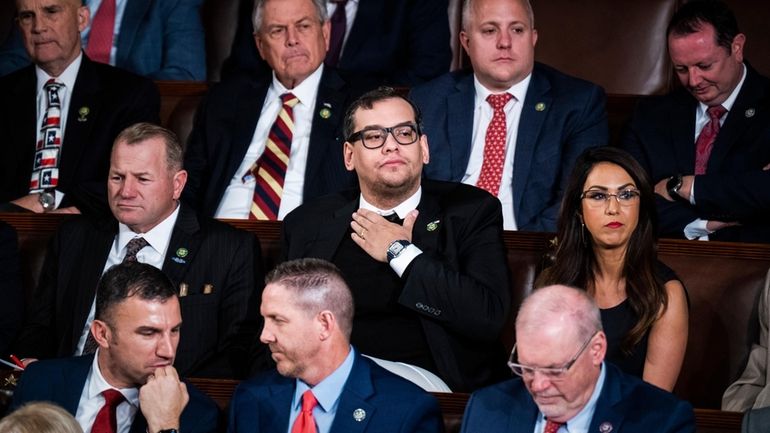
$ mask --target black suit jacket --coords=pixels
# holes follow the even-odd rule
[[[12,406],[14,410],[26,403],[37,401],[50,401],[62,407],[74,416],[77,414],[80,398],[93,362],[94,355],[85,356],[35,362],[26,369],[18,385],[14,391]],[[201,433],[216,432],[219,413],[215,402],[188,383],[187,388],[190,399],[180,417],[180,431]],[[140,409],[136,413],[135,417],[130,429],[130,433],[143,433],[147,431],[147,423]]]
[[[0,303],[0,356],[6,358],[10,353],[11,345],[22,325],[24,308],[24,298],[25,292],[22,285],[17,235],[14,228],[4,222],[0,222],[0,295],[3,299]]]
[[[505,361],[498,338],[510,310],[511,298],[506,255],[502,237],[502,217],[500,201],[484,191],[468,185],[425,180],[422,184],[422,197],[418,207],[419,213],[412,235],[412,243],[423,251],[409,266],[402,276],[403,288],[398,303],[419,317],[439,376],[455,391],[469,391],[502,378]],[[348,235],[352,213],[359,208],[359,191],[355,190],[325,197],[299,207],[285,218],[283,228],[283,250],[286,258],[315,257],[333,261],[344,236]],[[353,287],[371,286],[373,281],[346,281]]]
[[[695,176],[694,194],[696,206],[681,202],[670,202],[656,196],[662,236],[682,238],[684,227],[697,218],[721,221],[737,221],[742,225],[719,230],[708,237],[713,240],[756,242],[770,242],[770,171],[762,170],[770,161],[770,80],[760,75],[747,64],[747,76],[739,93],[719,132],[709,159],[706,174]],[[695,153],[695,113],[698,102],[683,89],[668,95],[652,97],[641,100],[625,132],[622,143],[623,147],[634,155],[647,171],[653,183],[677,174],[694,175]]]
[[[227,187],[249,148],[272,77],[268,75],[257,80],[242,75],[227,80],[212,88],[198,110],[185,155],[185,167],[189,173],[188,180],[182,199],[209,217],[214,215]],[[356,177],[344,168],[342,146],[342,127],[346,108],[364,89],[345,83],[333,69],[325,68],[319,85],[311,128],[303,194],[304,201],[326,194],[354,186]],[[331,117],[325,118],[318,114],[322,108],[327,108],[331,113]]]
[[[365,78],[375,84],[386,84],[402,86],[413,86],[427,81],[449,71],[451,59],[450,35],[447,0],[369,0],[359,2],[354,22],[343,48],[342,55],[337,65],[343,76]],[[252,18],[253,0],[241,1],[238,26],[229,58],[225,62],[222,73],[226,76],[242,72],[254,75],[269,75],[270,67],[259,55],[254,39]]]
[[[184,282],[189,286],[188,295],[179,297],[183,322],[175,365],[180,374],[186,376],[243,377],[258,359],[256,337],[259,327],[259,305],[263,278],[259,245],[256,237],[215,220],[197,217],[193,211],[183,206],[173,230],[162,270],[166,273],[176,286]],[[74,353],[95,295],[96,288],[118,229],[115,219],[94,223],[82,217],[64,222],[52,240],[44,263],[39,285],[35,291],[30,313],[17,347],[19,355],[43,358],[70,356]],[[203,294],[205,283],[214,287],[210,294]]]
[[[84,213],[95,212],[102,216],[107,214],[106,193],[106,182],[112,145],[115,138],[124,128],[138,122],[158,123],[160,99],[156,86],[149,80],[110,66],[90,61],[84,53],[73,91],[70,95],[70,103],[59,165],[59,190],[66,194],[60,207],[76,206]],[[31,65],[0,79],[0,133],[3,137],[3,151],[0,160],[0,202],[7,202],[28,194],[39,126],[37,122],[35,66]]]

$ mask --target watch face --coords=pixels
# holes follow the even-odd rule
[[[45,210],[49,210],[53,208],[55,204],[55,198],[53,194],[49,192],[42,192],[39,197],[39,201],[42,206]]]

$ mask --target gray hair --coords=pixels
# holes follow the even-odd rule
[[[466,30],[471,18],[472,12],[472,3],[474,3],[474,0],[465,0],[463,5],[462,14],[462,21],[461,26],[462,30]],[[530,28],[534,28],[534,13],[531,5],[530,0],[517,0],[523,5],[527,13],[529,21]]]
[[[553,322],[554,317],[566,317],[569,324],[577,330],[579,340],[586,340],[597,332],[602,330],[602,325],[600,311],[592,297],[584,290],[562,285],[553,285],[534,290],[524,301],[519,310],[516,320],[516,332],[531,332],[540,329]]]
[[[181,170],[183,166],[183,150],[180,142],[177,136],[173,131],[151,123],[141,122],[132,125],[121,131],[114,141],[115,145],[121,142],[130,145],[140,144],[145,141],[156,138],[162,139],[165,145],[166,151],[166,161],[168,170],[175,172]]]
[[[262,24],[264,7],[268,0],[255,0],[252,16],[252,21],[255,34],[259,32]],[[328,15],[325,0],[311,0],[316,11],[318,19],[321,24],[328,20]]]
[[[54,404],[46,402],[32,402],[23,406],[0,421],[0,432],[5,433],[82,433],[83,431],[78,423],[72,415],[64,409]]]

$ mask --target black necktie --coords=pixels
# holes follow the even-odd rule
[[[401,225],[402,225],[404,220],[400,218],[396,212],[393,212],[392,214],[382,216],[387,220],[387,221]]]

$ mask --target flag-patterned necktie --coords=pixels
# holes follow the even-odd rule
[[[344,38],[347,26],[346,8],[347,0],[331,0],[331,2],[336,4],[336,8],[330,19],[331,25],[331,31],[329,47],[325,60],[325,64],[328,66],[334,67],[338,64],[343,45]]]
[[[301,410],[296,418],[292,428],[291,433],[316,433],[316,423],[312,411],[318,403],[311,390],[308,390],[303,393],[302,398]]]
[[[500,186],[505,157],[505,152],[507,133],[506,118],[504,110],[505,105],[514,97],[509,93],[501,94],[490,94],[487,98],[488,103],[493,107],[493,115],[486,132],[482,166],[477,185],[480,188],[484,189],[493,195],[497,196]]]
[[[62,140],[61,119],[61,102],[59,90],[65,86],[54,79],[49,79],[44,86],[46,93],[46,111],[42,123],[36,147],[35,157],[30,182],[30,192],[35,193],[50,188],[56,188],[58,184],[58,171]]]
[[[90,59],[102,63],[109,64],[110,60],[110,56],[113,44],[115,23],[116,5],[116,0],[103,0],[100,5],[96,14],[93,19],[86,49],[86,53]]]
[[[707,110],[710,120],[701,131],[696,141],[695,175],[701,175],[706,173],[709,158],[715,141],[720,129],[720,119],[727,111],[722,105],[709,107]]]
[[[249,215],[249,219],[266,220],[276,220],[278,216],[285,178],[288,165],[293,135],[294,123],[293,108],[300,101],[291,93],[281,94],[282,106],[270,130],[263,153],[250,169],[246,176],[254,176],[256,183]]]
[[[118,405],[124,401],[124,396],[118,391],[114,389],[108,389],[102,392],[105,402],[97,414],[91,430],[92,433],[118,433],[116,410]]]

